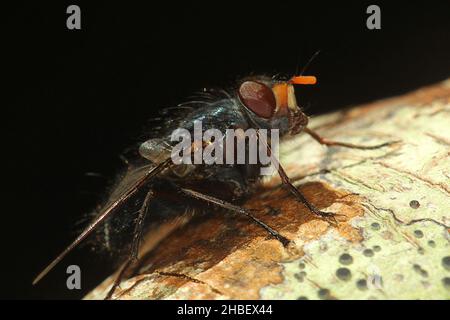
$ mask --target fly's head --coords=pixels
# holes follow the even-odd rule
[[[276,128],[285,133],[289,132],[292,136],[299,133],[308,125],[308,118],[302,111],[298,105],[295,96],[294,85],[309,85],[317,83],[315,76],[295,76],[286,81],[282,81],[262,78],[255,78],[243,81],[238,88],[238,96],[250,119],[254,124],[261,127]]]

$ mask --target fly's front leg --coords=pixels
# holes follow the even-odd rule
[[[371,150],[376,149],[394,144],[400,142],[398,141],[387,142],[382,144],[371,146],[358,145],[349,143],[335,141],[327,139],[322,137],[314,131],[308,128],[304,128],[304,130],[303,131],[310,135],[312,138],[318,142],[323,145],[332,146],[340,146],[349,148],[367,150]]]
[[[144,223],[146,217],[148,212],[148,207],[151,201],[154,197],[154,190],[149,190],[147,194],[139,211],[134,230],[133,234],[133,238],[130,251],[129,256],[115,280],[105,299],[105,300],[109,300],[112,296],[116,289],[120,284],[126,272],[138,259],[139,248],[141,242]]]
[[[259,131],[257,131],[260,143],[265,144],[269,155],[271,158],[272,164],[275,164],[279,175],[283,183],[294,196],[297,200],[307,207],[312,213],[326,220],[331,224],[336,225],[337,223],[336,217],[338,214],[322,211],[314,205],[308,201],[304,195],[293,185],[283,168],[276,157],[272,153],[270,145],[265,138],[260,135]]]
[[[306,199],[304,195],[293,185],[286,173],[280,164],[278,162],[278,172],[282,182],[295,197],[299,201],[304,205],[314,214],[326,220],[333,225],[337,225],[336,217],[338,214],[330,212],[322,211]]]

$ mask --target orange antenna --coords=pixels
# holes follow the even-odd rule
[[[317,78],[314,76],[295,76],[291,78],[289,82],[293,84],[304,85],[313,85],[317,83]]]

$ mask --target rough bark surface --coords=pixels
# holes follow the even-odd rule
[[[257,209],[259,218],[293,241],[287,249],[246,219],[230,215],[213,214],[205,219],[187,224],[163,240],[142,262],[139,274],[123,282],[113,298],[118,299],[412,299],[450,299],[450,80],[412,93],[312,119],[310,125],[323,136],[335,140],[368,145],[400,140],[396,144],[376,150],[357,150],[338,147],[323,147],[304,133],[285,142],[281,145],[280,158],[288,174],[305,195],[319,208],[340,214],[338,227],[334,227],[312,215],[286,191],[282,188],[278,176],[267,179],[257,194],[247,201],[245,207]],[[88,295],[86,299],[103,299],[112,282],[110,277]]]

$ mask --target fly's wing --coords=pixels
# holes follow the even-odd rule
[[[125,201],[122,203],[115,214],[106,219],[103,225],[95,230],[94,236],[90,238],[87,243],[93,247],[97,251],[108,251],[112,254],[117,252],[119,248],[126,244],[132,234],[135,219],[142,204],[143,199],[151,186],[151,180],[148,185],[144,185]],[[130,164],[126,171],[119,176],[115,184],[112,188],[109,195],[103,205],[99,206],[96,211],[90,214],[91,219],[99,215],[133,189],[139,182],[143,180],[149,171],[155,168],[155,164],[148,161],[146,163]]]
[[[101,226],[107,220],[117,212],[123,205],[131,200],[138,195],[140,191],[146,187],[153,178],[167,168],[170,162],[169,159],[163,162],[146,166],[140,166],[132,168],[125,175],[113,190],[106,203],[92,221],[71,244],[64,249],[34,280],[32,284],[36,284],[39,281],[70,252],[84,240]]]
[[[142,180],[145,176],[151,169],[155,168],[156,165],[153,163],[148,162],[148,163],[140,165],[130,165],[125,174],[119,177],[118,181],[115,186],[112,190],[105,205],[108,206],[119,198],[134,186],[135,186],[138,181]],[[161,159],[160,163],[166,159]]]

